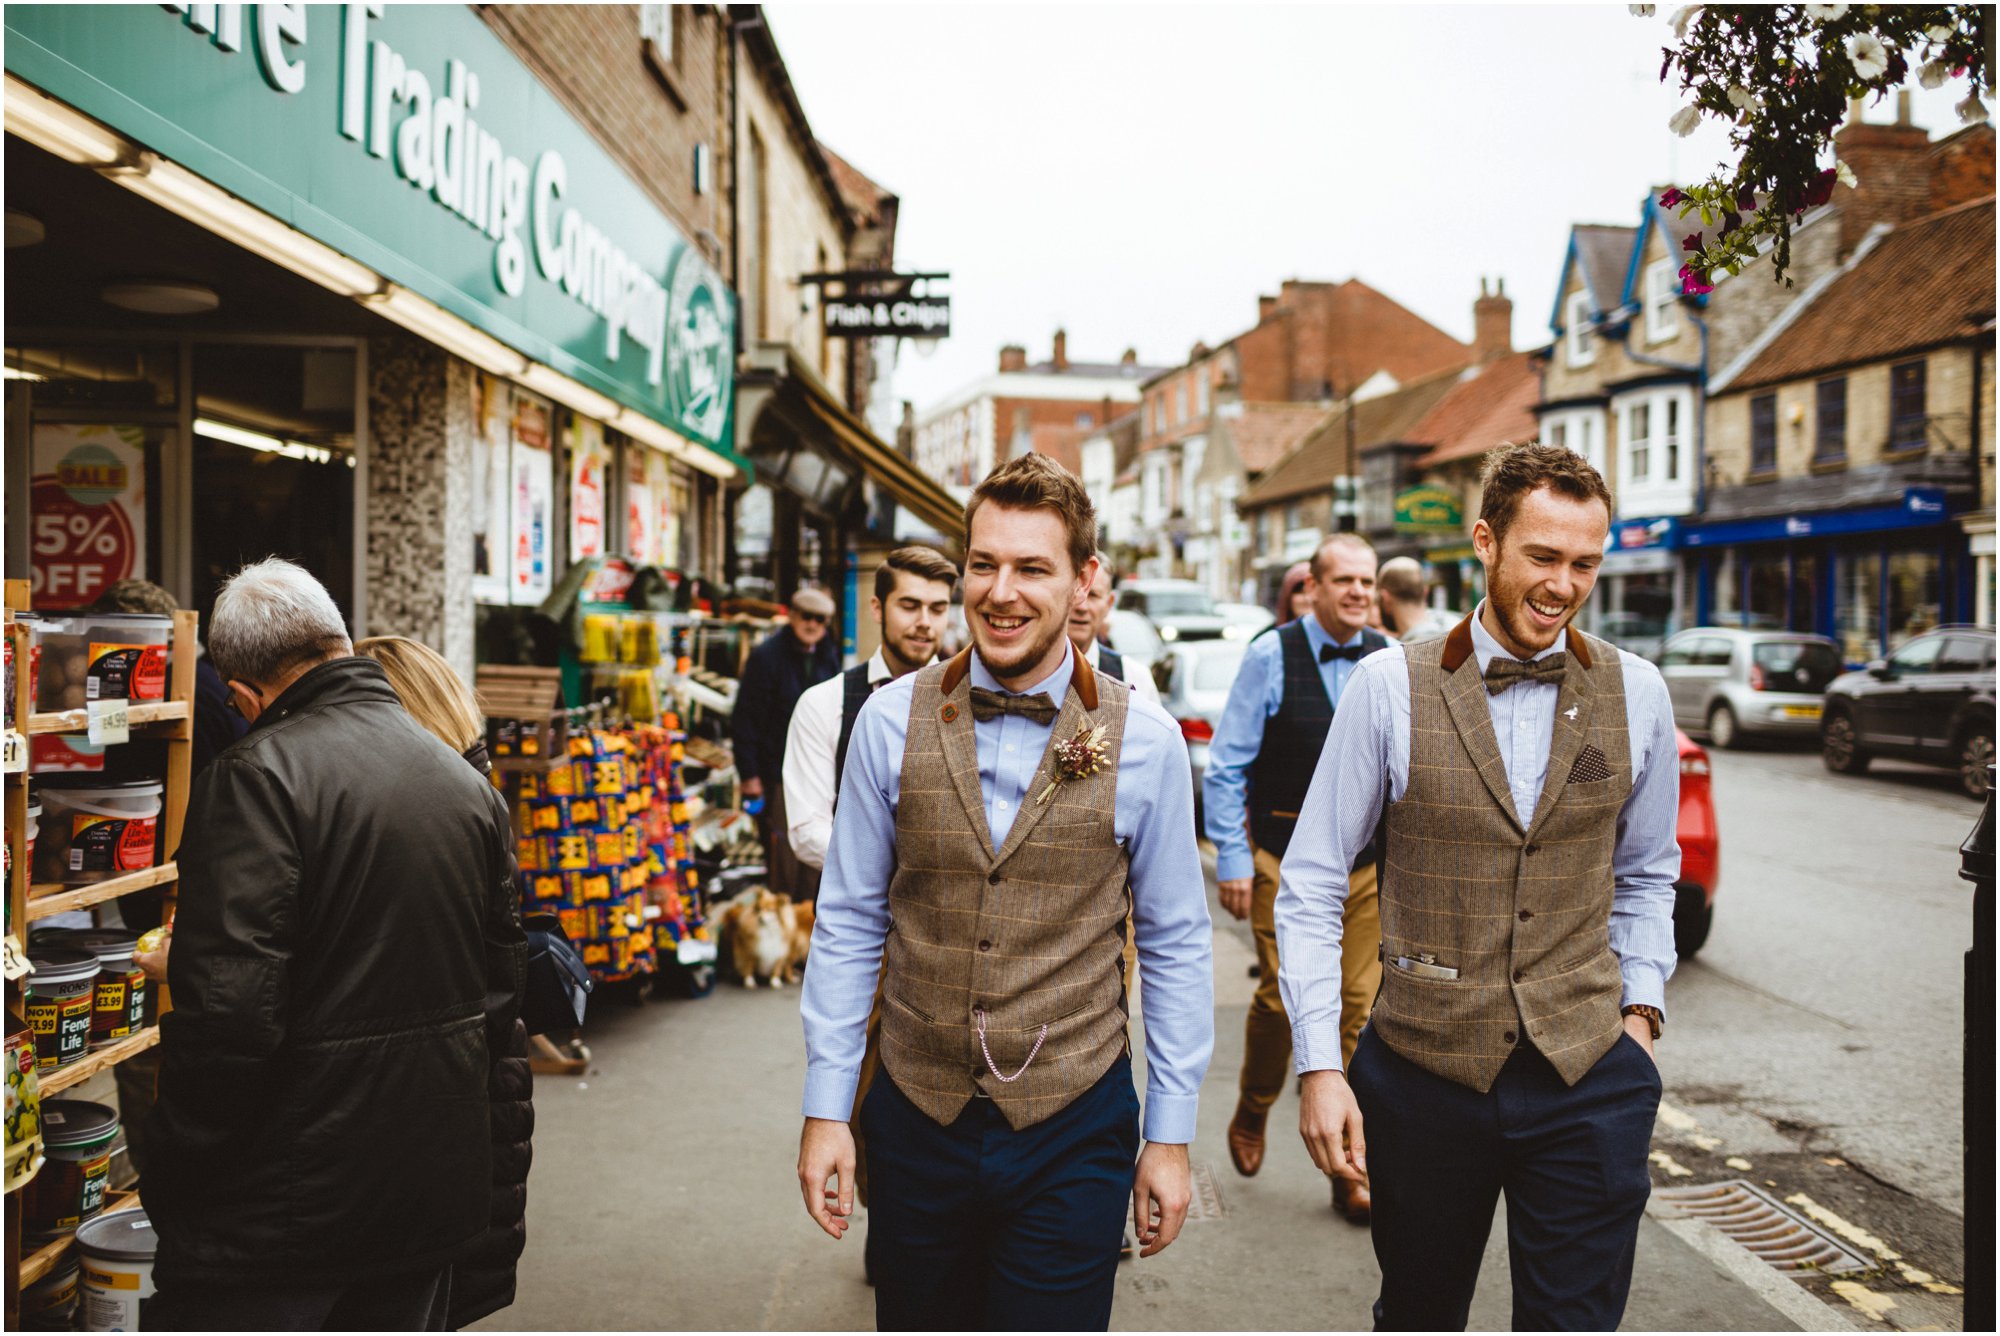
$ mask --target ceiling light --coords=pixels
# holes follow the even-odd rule
[[[282,439],[241,427],[207,418],[196,418],[193,424],[196,434],[263,452],[316,463],[330,463],[333,457],[333,450],[303,442]]]
[[[419,295],[391,282],[381,294],[364,299],[369,308],[395,323],[492,374],[517,377],[527,365],[527,359],[503,343]]]
[[[39,219],[24,211],[8,208],[5,217],[5,245],[8,250],[38,244],[45,239],[45,227]]]
[[[101,290],[101,298],[107,303],[125,310],[154,315],[186,315],[216,310],[220,303],[219,295],[212,289],[200,284],[171,280],[139,280],[108,284]]]
[[[557,401],[585,416],[607,424],[615,421],[622,412],[622,406],[606,396],[540,363],[531,363],[515,377],[523,386]]]
[[[5,79],[4,110],[5,130],[69,162],[94,166],[109,166],[125,158],[126,141],[93,120],[40,92],[10,73]]]
[[[10,381],[46,382],[47,377],[34,372],[8,365],[4,369],[4,379]]]
[[[138,168],[108,172],[111,180],[226,239],[343,296],[358,297],[381,291],[382,281],[374,271],[298,231],[183,168],[152,153],[144,153]]]

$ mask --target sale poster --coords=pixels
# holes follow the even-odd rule
[[[31,500],[31,572],[33,604],[38,609],[58,610],[86,607],[120,579],[145,577],[146,513],[144,429],[125,425],[37,424],[33,438]]]
[[[653,470],[652,493],[659,516],[655,537],[658,565],[671,568],[679,568],[685,565],[681,549],[683,528],[689,521],[690,498],[684,477],[677,475],[666,456],[659,453],[651,453],[650,466]]]
[[[481,373],[474,384],[475,414],[471,469],[474,552],[472,586],[475,602],[501,605],[509,601],[511,520],[513,512],[510,495],[511,468],[509,419],[511,394],[506,382]]]
[[[572,418],[571,434],[570,561],[579,562],[600,556],[605,552],[609,458],[600,424],[588,419]]]
[[[660,564],[657,548],[657,531],[649,459],[657,453],[633,442],[624,450],[627,464],[626,499],[626,554],[636,567]]]
[[[516,604],[537,604],[546,599],[552,586],[554,463],[548,429],[549,410],[546,404],[516,395],[510,485],[513,509],[511,601]]]

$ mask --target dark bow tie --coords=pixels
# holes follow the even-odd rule
[[[1490,695],[1498,695],[1517,683],[1526,680],[1559,685],[1565,680],[1568,663],[1567,651],[1560,651],[1542,658],[1528,662],[1497,655],[1490,660],[1483,674],[1486,689]]]
[[[1344,660],[1350,662],[1357,662],[1368,652],[1364,642],[1357,642],[1351,645],[1341,646],[1329,643],[1321,646],[1318,653],[1319,662],[1325,662],[1335,660]]]
[[[1052,724],[1060,711],[1047,693],[1017,695],[973,687],[971,691],[971,708],[975,721],[985,722],[1004,714],[1018,715],[1044,726]]]

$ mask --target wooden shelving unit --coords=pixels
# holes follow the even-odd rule
[[[166,768],[160,826],[160,847],[171,854],[181,843],[192,768],[192,726],[197,624],[195,612],[175,613],[167,701],[132,706],[128,712],[133,739],[165,742]],[[53,915],[84,908],[155,887],[165,887],[166,913],[171,915],[179,870],[173,861],[85,886],[31,885],[28,859],[16,858],[7,885],[8,929],[24,950],[30,925]],[[18,731],[27,736],[87,733],[87,711],[33,712],[29,676],[28,632],[12,615],[29,607],[26,581],[6,582],[6,635],[13,641],[17,668],[15,709]],[[72,1243],[66,1238],[24,1254],[20,1193],[7,1196],[6,1312],[8,1329],[18,1329],[18,1291],[49,1274]],[[53,1098],[123,1061],[158,1044],[160,1033],[156,1024],[128,1038],[96,1046],[71,1065],[39,1074],[40,1098]],[[7,839],[12,850],[22,851],[29,794],[26,774],[6,776],[5,815]],[[105,1211],[139,1205],[136,1192],[109,1193]],[[10,979],[5,997],[10,1012],[20,1015],[22,986]],[[172,1002],[164,986],[158,985],[158,1014],[169,1010]]]

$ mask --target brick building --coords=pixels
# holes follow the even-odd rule
[[[1128,349],[1116,363],[1070,359],[1065,330],[1055,331],[1049,359],[1030,365],[1025,348],[1011,344],[1000,350],[996,371],[956,390],[928,410],[917,422],[914,448],[917,467],[961,499],[1000,462],[1032,451],[1047,454],[1074,472],[1081,472],[1083,441],[1137,404],[1142,383],[1161,369],[1140,364],[1135,351]]]

